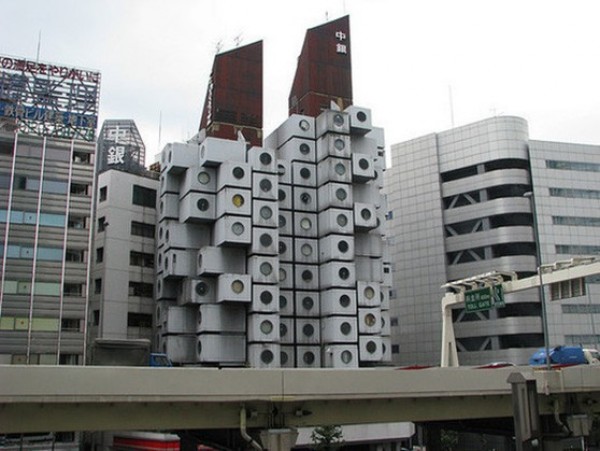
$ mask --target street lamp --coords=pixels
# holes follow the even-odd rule
[[[549,343],[548,322],[547,318],[546,305],[545,292],[542,279],[542,264],[539,227],[537,217],[536,205],[533,191],[528,191],[523,194],[523,196],[530,199],[533,220],[534,236],[536,248],[536,254],[537,272],[539,279],[539,295],[541,304],[542,322],[544,343],[546,359],[546,367],[549,371],[551,368],[550,360]]]

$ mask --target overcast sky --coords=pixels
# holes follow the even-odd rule
[[[155,154],[168,142],[186,140],[197,131],[214,54],[220,44],[222,51],[263,39],[264,43],[264,128],[267,135],[287,117],[287,99],[306,30],[349,13],[351,26],[354,103],[372,109],[375,124],[385,128],[386,146],[451,127],[469,123],[495,115],[517,115],[529,120],[530,137],[536,139],[600,144],[600,3],[596,0],[450,0],[87,0],[0,0],[0,53],[35,59],[41,31],[40,61],[98,70],[102,73],[100,119],[135,119],[147,147],[147,164],[153,163]]]

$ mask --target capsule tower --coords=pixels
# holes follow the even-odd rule
[[[385,249],[385,200],[381,192],[385,164],[383,130],[372,125],[370,109],[352,105],[351,53],[348,15],[307,31],[289,98],[289,117],[263,141],[262,120],[262,41],[217,55],[210,78],[199,132],[190,142],[167,144],[161,155],[159,222],[157,229],[156,346],[177,364],[211,366],[292,367],[354,367],[380,365],[391,361],[389,312],[390,264]]]

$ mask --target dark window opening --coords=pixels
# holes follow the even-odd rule
[[[153,284],[138,282],[129,282],[129,296],[146,297],[152,298],[153,294]]]
[[[131,235],[144,237],[151,238],[155,238],[155,225],[133,221],[131,223]]]
[[[127,323],[128,327],[152,328],[152,315],[148,314],[128,312],[127,319]]]
[[[105,186],[103,187],[101,187],[99,191],[99,200],[100,202],[108,200],[107,199],[107,187]]]

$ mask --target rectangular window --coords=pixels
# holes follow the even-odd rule
[[[555,250],[557,254],[578,255],[596,255],[600,254],[600,246],[588,245],[556,245]]]
[[[131,235],[144,237],[151,238],[155,237],[155,224],[150,224],[133,221],[131,223]]]
[[[133,191],[132,202],[133,204],[151,208],[156,208],[156,190],[144,187],[137,185],[133,185]]]
[[[85,261],[85,251],[81,250],[67,249],[65,256],[65,260],[69,262],[76,262],[80,263]]]
[[[98,278],[94,280],[94,293],[96,294],[100,294],[102,291],[102,279],[100,278]]]
[[[51,318],[41,318],[32,318],[31,329],[35,331],[50,331],[54,332],[59,330],[59,320]]]
[[[129,296],[146,297],[153,298],[153,286],[152,284],[137,282],[129,282]]]
[[[73,296],[78,297],[83,295],[84,287],[84,285],[80,283],[64,283],[63,287],[63,291],[65,296]]]
[[[61,321],[61,330],[64,331],[78,332],[80,329],[81,322],[79,319],[67,318],[63,318]]]
[[[596,190],[577,189],[565,188],[554,188],[550,187],[549,190],[550,196],[555,197],[575,198],[588,199],[600,199],[600,191]]]
[[[73,162],[76,163],[89,164],[90,162],[90,154],[88,153],[78,151],[74,151],[73,156]]]
[[[554,225],[582,226],[596,227],[600,227],[600,217],[582,217],[560,216],[553,216],[552,219]]]
[[[68,228],[79,229],[85,229],[86,227],[87,218],[83,216],[78,216],[70,215],[68,221]]]
[[[102,202],[107,200],[107,187],[105,186],[103,187],[101,187],[99,191],[99,202]]]
[[[130,251],[130,266],[137,266],[149,268],[154,268],[154,254],[143,253],[134,251]]]
[[[98,310],[94,310],[93,313],[93,324],[94,326],[98,326],[100,321],[100,311]]]
[[[569,170],[573,171],[594,172],[600,172],[600,164],[583,162],[562,161],[558,160],[546,160],[546,167],[550,169]]]
[[[71,183],[70,192],[71,194],[79,196],[84,196],[88,195],[88,185],[84,184],[75,183]]]
[[[42,296],[56,296],[56,297],[60,296],[60,283],[42,282],[36,282],[34,287],[34,294]]]
[[[98,232],[104,232],[105,230],[105,228],[108,224],[105,217],[99,217],[97,221],[97,226]]]
[[[102,263],[104,258],[104,248],[102,247],[96,249],[96,262],[98,263]]]
[[[127,321],[129,327],[135,327],[152,328],[152,315],[148,314],[128,312]]]

